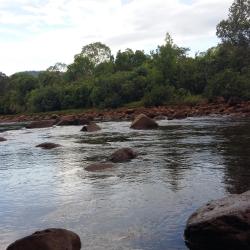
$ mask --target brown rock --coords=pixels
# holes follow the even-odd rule
[[[79,236],[75,233],[71,231],[63,229],[59,229],[51,228],[52,229],[48,229],[41,231],[35,232],[35,233],[31,235],[18,240],[13,243],[7,247],[7,250],[80,250],[81,248],[81,242]]]
[[[109,163],[93,163],[95,164],[88,165],[85,169],[85,170],[90,171],[100,171],[114,167],[113,166],[113,164]]]
[[[56,120],[54,119],[50,119],[52,120],[46,120],[34,121],[27,125],[26,128],[29,129],[42,128],[51,127],[56,124]]]
[[[61,146],[61,145],[53,143],[47,142],[40,144],[35,147],[39,147],[45,149],[51,149],[56,148]]]
[[[6,141],[8,140],[2,137],[0,137],[0,142]]]
[[[74,115],[67,115],[69,116],[65,116],[61,117],[60,121],[57,124],[57,126],[62,126],[79,125],[84,125],[89,123],[89,120],[81,117],[82,118],[79,118]]]
[[[154,129],[158,128],[158,125],[154,120],[143,114],[140,114],[140,115],[136,117],[134,121],[132,123],[130,128],[135,129]]]
[[[178,111],[176,112],[172,115],[168,117],[168,120],[177,119],[182,119],[187,118],[188,114],[186,111]]]
[[[116,151],[111,155],[110,160],[113,162],[124,162],[128,161],[137,157],[137,153],[132,150],[133,149],[127,148],[122,148]]]
[[[92,122],[92,123],[89,124],[84,126],[83,127],[81,130],[81,131],[90,132],[95,132],[101,130],[101,129],[97,124]]]
[[[186,242],[190,249],[199,250],[197,249],[210,250],[245,250],[250,249],[250,191],[249,191],[239,195],[232,195],[228,197],[210,202],[199,209],[188,219],[184,235],[185,235]]]

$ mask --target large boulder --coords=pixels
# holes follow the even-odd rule
[[[61,117],[59,123],[58,121],[57,126],[62,126],[79,125],[84,125],[89,123],[89,120],[84,118],[80,118],[74,115],[66,115],[68,116],[63,116]]]
[[[99,171],[100,171],[108,169],[113,167],[113,164],[109,163],[93,163],[95,164],[91,164],[86,167],[85,170],[90,171],[94,171],[92,172]]]
[[[147,129],[154,129],[158,128],[158,125],[154,120],[143,114],[141,114],[135,118],[130,127],[130,128],[135,129],[142,129],[140,130]]]
[[[26,128],[28,129],[43,128],[51,127],[56,124],[57,121],[54,119],[49,119],[51,120],[46,120],[34,121],[27,125]]]
[[[8,140],[2,137],[0,137],[0,142],[6,141]]]
[[[250,249],[250,191],[249,191],[239,195],[234,195],[221,199],[212,201],[199,209],[188,219],[184,235],[188,246],[190,249],[199,250],[201,249],[206,250],[245,250]]]
[[[111,155],[110,160],[113,162],[125,162],[130,160],[136,158],[137,155],[138,154],[131,149],[129,148],[121,148],[116,151]]]
[[[94,124],[93,122],[89,124],[84,126],[83,127],[81,130],[81,131],[88,132],[95,132],[101,130],[100,126],[98,126],[95,122]]]
[[[79,236],[75,233],[71,231],[63,229],[62,229],[50,228],[52,229],[48,229],[41,231],[36,232],[31,235],[18,240],[8,246],[6,250],[80,250],[81,248],[81,242]]]
[[[48,142],[44,142],[46,143],[42,143],[36,146],[37,147],[39,147],[45,149],[51,149],[56,148],[62,146],[59,144],[52,143]]]

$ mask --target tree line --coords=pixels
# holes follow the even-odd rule
[[[227,100],[234,97],[250,101],[250,0],[235,0],[229,10],[228,18],[217,25],[217,36],[222,40],[218,45],[192,57],[188,55],[188,49],[177,46],[167,32],[164,44],[159,46],[153,51],[146,53],[142,50],[127,49],[123,51],[118,51],[115,58],[107,45],[97,42],[84,46],[79,54],[74,56],[74,62],[69,65],[58,63],[37,74],[29,72],[16,73],[8,77],[0,71],[0,114],[12,114],[26,112],[41,112],[70,109],[89,108],[93,107],[104,108],[114,108],[133,105],[155,106],[173,103],[195,103],[205,99],[212,100],[216,97],[221,96]]]

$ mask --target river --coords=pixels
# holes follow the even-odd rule
[[[139,131],[129,129],[130,122],[108,122],[98,123],[103,129],[96,133],[88,133],[80,132],[81,126],[68,126],[29,130],[11,126],[12,130],[5,131],[7,125],[0,125],[0,135],[8,140],[0,143],[0,245],[1,250],[13,241],[40,229],[52,227],[60,227],[72,230],[80,236],[83,245],[82,249],[92,250],[113,249],[132,249],[169,250],[186,249],[183,236],[186,220],[194,210],[209,200],[219,198],[232,193],[239,193],[250,189],[250,120],[221,117],[205,117],[171,121],[165,120],[159,121],[161,129],[149,131]],[[127,163],[116,163],[114,168],[99,172],[88,172],[83,169],[90,163],[104,160],[113,152],[120,147],[131,147],[140,154],[137,158]],[[62,147],[50,150],[45,150],[35,147],[38,143],[47,142],[61,143]]]

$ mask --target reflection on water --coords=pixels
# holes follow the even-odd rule
[[[250,139],[249,120],[234,121],[227,118],[193,118],[177,121],[160,121],[161,129],[154,131],[139,131],[129,130],[129,122],[111,122],[101,123],[102,131],[88,134],[81,132],[79,126],[61,127],[31,130],[22,129],[2,132],[1,136],[6,137],[8,141],[0,143],[0,245],[4,247],[17,238],[31,233],[36,230],[51,227],[61,227],[71,229],[80,235],[84,249],[186,249],[182,236],[186,220],[191,213],[198,207],[209,200],[224,196],[225,194],[243,192],[250,188]],[[107,159],[112,152],[121,147],[130,147],[136,150],[139,154],[138,158],[128,163],[116,164],[113,169],[93,173],[85,171],[84,167],[90,163]],[[58,143],[64,146],[49,151],[36,148],[36,145],[46,141]]]

